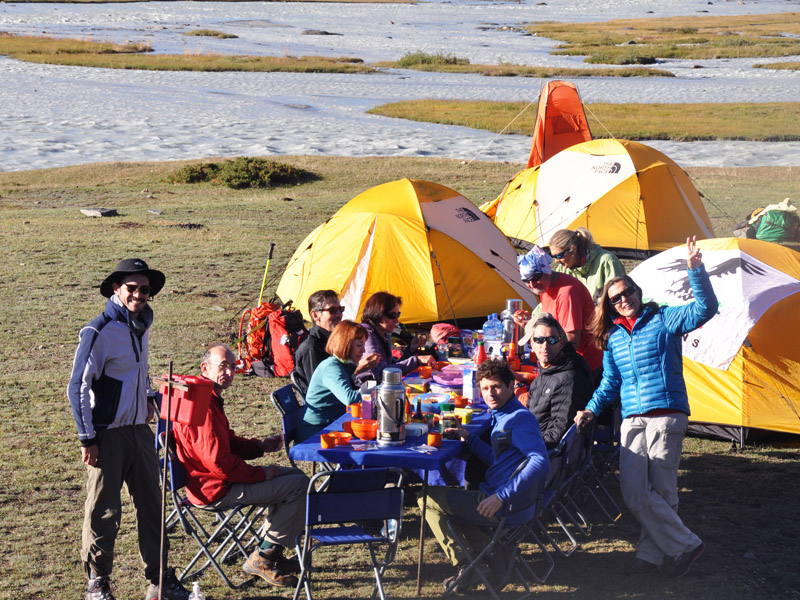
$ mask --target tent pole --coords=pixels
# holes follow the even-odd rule
[[[431,248],[431,255],[437,267],[447,299],[453,318],[455,326],[458,327],[457,319],[455,313],[444,279],[440,264],[434,250]]]

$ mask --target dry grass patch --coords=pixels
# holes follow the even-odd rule
[[[217,30],[207,29],[199,29],[185,32],[181,35],[189,36],[204,37],[214,37],[220,39],[234,39],[239,37],[234,34],[225,33]]]
[[[779,62],[775,63],[754,64],[753,67],[756,68],[768,69],[783,70],[800,70],[800,62]]]
[[[24,61],[48,64],[104,68],[175,71],[234,71],[324,73],[366,73],[375,72],[374,68],[364,65],[362,59],[351,57],[340,57],[332,58],[316,56],[292,56],[278,57],[222,54],[145,54],[153,51],[149,44],[141,43],[120,45],[110,43],[35,36],[6,35],[0,35],[0,54]]]
[[[571,23],[539,22],[527,25],[526,29],[536,35],[565,42],[551,52],[556,55],[587,55],[585,62],[609,64],[653,64],[658,59],[709,59],[788,56],[800,55],[800,13],[781,13],[777,14],[720,17],[692,16],[645,19],[622,19],[603,22]]]
[[[685,141],[707,140],[800,141],[800,103],[658,104],[626,104],[594,103],[586,105],[586,116],[594,137],[601,138],[612,137],[635,140],[662,140]],[[503,133],[530,135],[534,127],[537,107],[536,103],[529,106],[523,102],[456,101],[425,99],[390,103],[373,108],[369,113],[418,121],[457,125]]]
[[[603,77],[675,77],[670,71],[645,68],[607,68],[587,69],[552,67],[540,67],[514,64],[502,62],[497,65],[470,64],[469,59],[457,57],[451,54],[432,54],[421,52],[413,52],[405,55],[397,61],[386,61],[374,63],[376,67],[399,68],[433,72],[439,72],[477,74],[486,76],[509,77],[519,76],[524,77],[546,78]]]

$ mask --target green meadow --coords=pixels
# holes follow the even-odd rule
[[[209,183],[171,184],[171,176],[188,162],[110,163],[0,174],[0,228],[6,248],[0,296],[0,343],[5,350],[0,378],[0,419],[4,424],[3,485],[0,489],[0,530],[6,550],[0,565],[0,600],[79,598],[86,585],[79,557],[85,478],[74,425],[65,393],[79,329],[101,311],[104,303],[97,286],[123,256],[139,256],[167,274],[166,288],[152,301],[156,317],[151,334],[151,376],[165,374],[171,360],[177,373],[195,373],[206,344],[235,339],[242,311],[256,303],[270,241],[276,243],[265,296],[271,296],[284,266],[305,235],[358,193],[378,184],[405,177],[427,179],[453,187],[478,205],[497,196],[523,164],[476,162],[436,159],[280,157],[280,161],[315,175],[301,185],[239,190]],[[558,558],[550,581],[533,589],[540,599],[698,599],[796,598],[800,583],[796,562],[799,451],[794,444],[755,444],[741,451],[726,442],[688,438],[680,471],[681,515],[710,547],[689,576],[675,581],[657,574],[644,578],[624,578],[621,573],[639,533],[635,521],[627,511],[616,524],[602,523],[598,510],[588,509],[595,522],[591,536],[570,559]],[[724,236],[752,209],[796,193],[800,167],[747,169],[691,168],[687,170],[703,193],[718,236]],[[268,394],[287,381],[238,377],[226,398],[231,425],[241,434],[262,436],[279,430],[279,421]],[[367,598],[373,585],[367,558],[358,552],[334,551],[321,560],[327,569],[312,588],[317,598]],[[136,548],[132,509],[126,495],[114,575],[117,599],[141,596],[145,584]],[[415,593],[418,511],[408,508],[399,553],[385,577],[388,597],[411,598]],[[200,580],[209,598],[289,598],[292,591],[269,588],[262,581],[237,592],[229,591],[211,571]],[[441,580],[452,572],[428,533],[422,598],[439,598]],[[193,541],[179,529],[170,533],[172,564],[184,565],[194,550]],[[117,217],[87,218],[79,210],[90,207],[115,208]],[[541,567],[541,556],[528,544],[524,548],[535,569]],[[511,586],[501,597],[516,598],[521,589]],[[278,454],[258,462],[288,462]]]

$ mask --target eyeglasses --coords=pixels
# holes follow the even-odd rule
[[[345,311],[345,307],[340,305],[341,306],[337,306],[322,308],[315,309],[316,312],[328,312],[332,314],[341,314]]]
[[[237,365],[226,362],[217,363],[213,362],[206,363],[217,367],[223,371],[229,371],[234,372]]]
[[[554,345],[558,343],[561,339],[559,336],[553,335],[552,336],[542,337],[532,337],[531,340],[536,344],[543,345],[546,341],[550,345]]]
[[[552,255],[552,259],[559,260],[564,258],[566,254],[571,253],[571,249],[565,249],[558,253]]]
[[[385,312],[384,315],[387,318],[391,320],[395,320],[400,318],[402,312],[398,311],[396,312]]]
[[[147,285],[140,285],[129,283],[124,283],[125,286],[129,294],[134,294],[137,290],[143,295],[149,296],[152,290],[151,286]]]
[[[529,278],[522,281],[525,283],[536,283],[540,280],[541,280],[544,274],[540,272],[536,272]]]
[[[619,292],[621,293],[609,297],[609,300],[612,305],[616,305],[622,301],[623,297],[628,298],[635,293],[635,288],[629,287]]]

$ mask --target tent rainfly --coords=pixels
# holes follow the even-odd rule
[[[441,185],[420,180],[402,179],[371,188],[349,201],[333,216],[309,234],[292,256],[276,291],[283,302],[290,301],[307,316],[307,300],[310,294],[320,289],[332,289],[339,293],[347,319],[357,319],[370,295],[379,291],[387,291],[403,298],[401,322],[422,323],[479,317],[502,310],[507,298],[518,298],[532,308],[537,300],[520,281],[515,250],[506,238],[476,206],[456,191]]]
[[[559,229],[575,229],[582,226],[590,230],[598,244],[623,256],[643,258],[685,242],[687,235],[696,235],[698,239],[713,237],[712,226],[698,192],[685,172],[669,158],[649,146],[632,141],[599,139],[574,145],[560,152],[539,166],[521,171],[507,184],[500,197],[480,207],[517,247],[533,245],[547,246],[552,235]]]
[[[546,84],[540,93],[530,155],[527,164],[527,168],[538,166],[559,152],[576,144],[591,140],[591,134],[577,87],[572,83],[561,81],[551,81]]]

